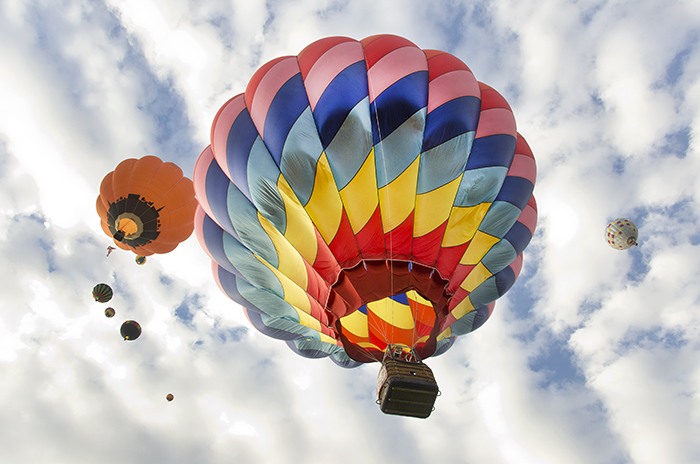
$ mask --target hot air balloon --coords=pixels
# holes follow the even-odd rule
[[[173,401],[174,397],[174,395],[170,393],[166,395],[166,400],[169,402]]]
[[[136,255],[135,261],[138,265],[142,265],[146,263],[148,257],[139,255],[137,257]]]
[[[139,323],[133,320],[126,320],[121,326],[120,331],[121,335],[125,341],[128,340],[136,340],[141,334],[141,327]]]
[[[113,292],[110,286],[104,283],[100,283],[95,286],[92,291],[92,295],[95,301],[103,303],[110,301],[113,295]]]
[[[107,174],[101,184],[96,206],[104,232],[114,239],[115,244],[122,249],[132,251],[138,255],[146,256],[156,253],[168,253],[191,235],[193,228],[193,218],[197,203],[195,198],[191,180],[183,176],[182,169],[170,162],[163,163],[158,157],[148,155],[140,159],[128,159],[121,162],[114,171]]]
[[[105,309],[104,313],[107,318],[112,318],[115,314],[116,313],[115,310],[111,307],[109,307]]]
[[[625,250],[637,245],[638,234],[638,230],[635,224],[631,220],[623,218],[618,218],[608,224],[605,231],[605,237],[609,246],[615,249],[621,250]]]
[[[518,131],[509,104],[496,90],[476,80],[470,69],[455,56],[441,51],[422,50],[405,38],[383,34],[358,41],[344,37],[331,37],[312,43],[297,56],[280,57],[262,66],[252,77],[245,92],[226,102],[213,121],[210,146],[200,154],[193,177],[200,206],[195,217],[195,231],[202,246],[212,259],[214,277],[224,293],[243,307],[252,325],[270,337],[284,340],[296,353],[309,358],[328,357],[344,368],[375,361],[407,367],[388,369],[385,377],[422,378],[411,384],[420,407],[411,411],[411,399],[383,398],[391,389],[379,389],[379,401],[399,405],[381,409],[386,413],[428,417],[438,389],[422,360],[445,352],[461,336],[481,326],[492,313],[495,301],[513,285],[522,267],[522,253],[534,234],[538,214],[533,193],[536,174],[534,155]]]

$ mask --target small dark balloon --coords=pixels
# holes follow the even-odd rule
[[[123,323],[120,329],[120,333],[124,340],[136,340],[141,334],[141,327],[138,322],[132,320],[128,320]]]
[[[166,395],[166,400],[169,402],[173,401],[174,397],[174,395],[169,393],[169,394]]]
[[[95,286],[92,291],[92,295],[95,301],[102,303],[108,302],[113,297],[113,292],[110,286],[104,283],[100,283]]]
[[[135,261],[138,265],[142,265],[146,263],[147,259],[146,256],[144,256],[138,255],[140,256],[136,256]]]
[[[104,313],[107,318],[111,318],[115,315],[115,311],[114,308],[110,307],[106,308],[108,309],[105,309]]]

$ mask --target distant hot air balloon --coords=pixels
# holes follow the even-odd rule
[[[115,312],[114,308],[110,307],[109,307],[105,309],[104,313],[107,318],[112,318],[115,314]]]
[[[126,320],[122,325],[120,329],[120,333],[124,340],[136,340],[141,334],[141,327],[137,321],[131,320]]]
[[[146,263],[148,257],[139,255],[140,256],[136,256],[135,261],[138,265],[142,265]]]
[[[386,361],[388,351],[396,362],[412,361],[413,372],[423,359],[446,352],[458,336],[479,328],[493,312],[494,302],[514,284],[522,265],[522,253],[534,233],[538,214],[532,193],[537,172],[534,157],[524,138],[516,130],[515,118],[506,100],[492,88],[477,81],[469,68],[457,58],[442,51],[422,50],[402,37],[381,35],[358,41],[341,36],[314,41],[297,56],[280,57],[262,66],[251,79],[244,94],[233,97],[219,111],[212,125],[211,144],[199,157],[193,178],[200,205],[194,222],[198,239],[212,260],[214,276],[221,289],[244,308],[251,323],[265,335],[284,340],[297,354],[312,358],[329,356],[344,368],[367,362]],[[429,413],[433,404],[426,400],[422,414]],[[438,388],[431,384],[429,389],[433,402]]]
[[[173,401],[174,397],[174,395],[170,393],[166,395],[166,400],[169,402]]]
[[[104,283],[100,283],[95,286],[92,291],[92,295],[95,301],[103,303],[110,301],[113,295],[113,292],[110,286]]]
[[[169,162],[163,163],[158,157],[148,155],[140,159],[128,159],[120,163],[113,172],[108,173],[102,181],[96,206],[104,232],[114,238],[115,244],[122,249],[130,250],[138,255],[146,256],[156,253],[168,253],[191,235],[193,228],[193,218],[197,203],[195,198],[191,180],[183,177],[182,170],[174,164]]]
[[[621,250],[625,250],[637,245],[638,234],[638,230],[635,224],[630,219],[618,218],[608,224],[605,231],[605,237],[609,246],[615,249]]]

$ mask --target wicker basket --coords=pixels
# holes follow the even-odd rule
[[[378,403],[382,412],[388,414],[423,418],[427,418],[431,413],[439,390],[432,372],[428,366],[419,362],[410,362],[394,359],[384,359],[378,378]]]

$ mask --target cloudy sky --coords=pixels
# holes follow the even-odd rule
[[[11,463],[397,463],[700,463],[700,163],[700,3],[694,0],[581,1],[259,0],[3,0],[0,4],[0,461]],[[443,49],[461,58],[480,80],[500,91],[512,106],[520,132],[529,141],[538,162],[537,198],[541,218],[519,279],[483,328],[463,338],[445,355],[428,360],[442,391],[433,414],[425,420],[382,415],[375,403],[376,363],[347,371],[326,360],[303,360],[283,343],[260,335],[213,283],[209,263],[194,236],[172,253],[136,267],[129,252],[104,253],[111,241],[102,233],[94,206],[101,178],[123,159],[151,153],[179,164],[188,176],[208,140],[210,124],[220,105],[243,89],[255,70],[273,57],[298,54],[308,43],[331,34],[360,38],[379,33],[403,35],[422,48]],[[604,226],[615,217],[628,217],[639,225],[641,246],[627,252],[612,250],[603,241]],[[89,292],[98,281],[112,284],[117,317],[107,320]],[[138,319],[145,334],[134,343],[123,343],[117,329],[124,319]]]

